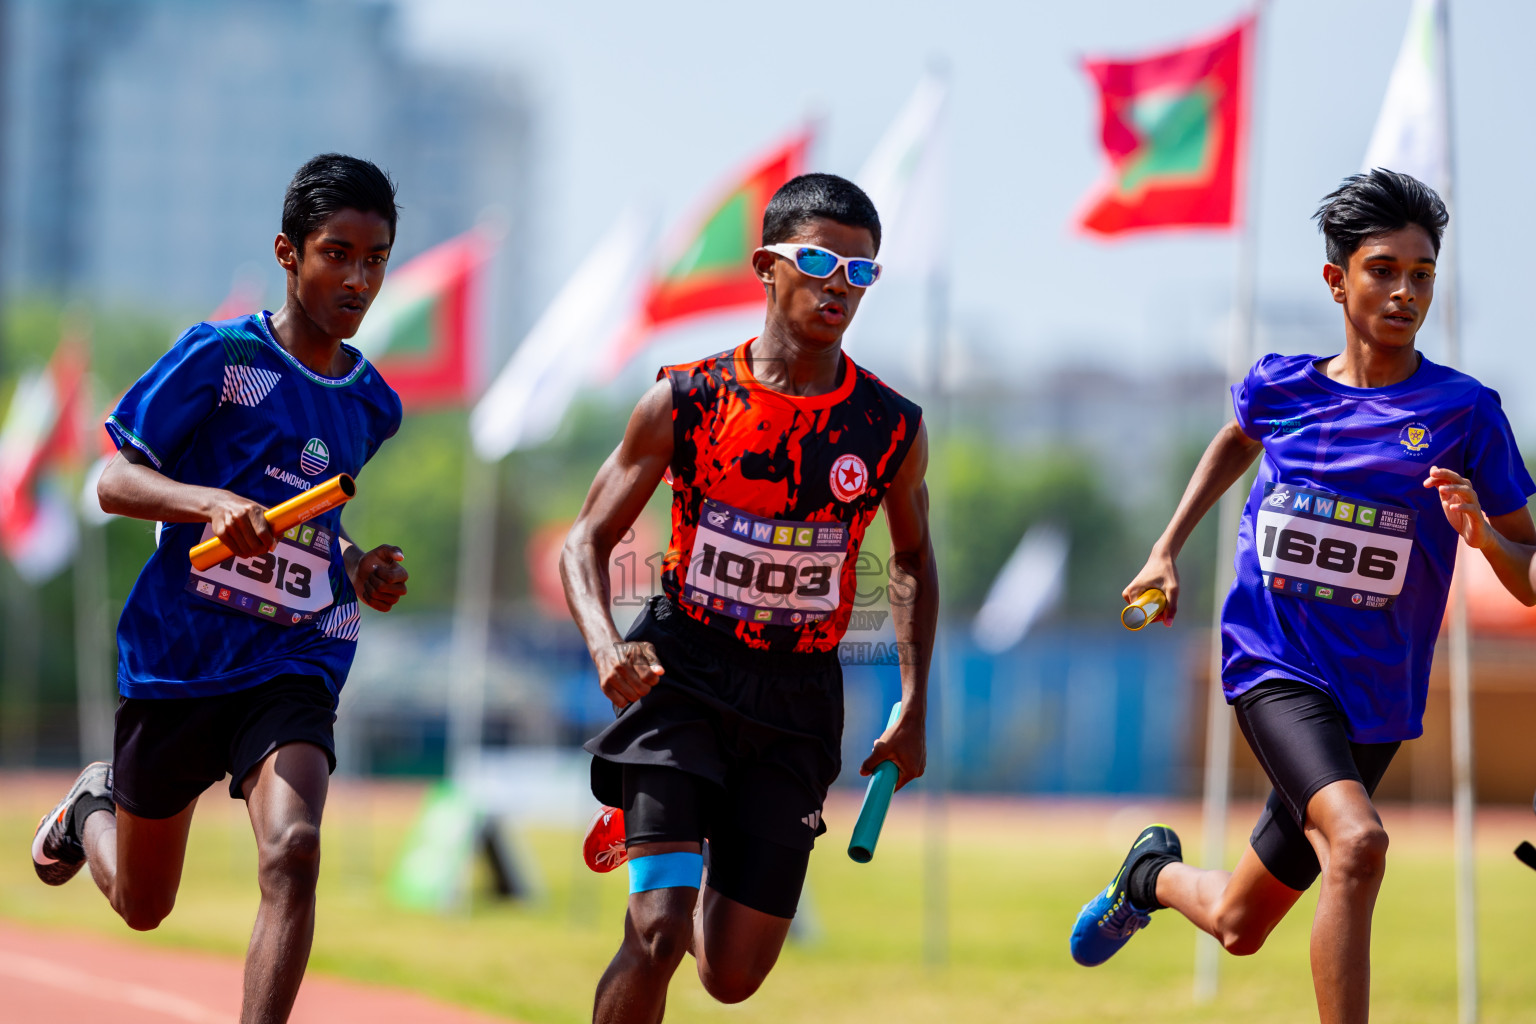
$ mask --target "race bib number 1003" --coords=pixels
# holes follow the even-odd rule
[[[842,570],[850,536],[846,524],[835,522],[784,521],[762,518],[708,499],[704,501],[688,568],[684,598],[712,612],[753,622],[791,626],[826,620],[838,608]]]
[[[308,620],[334,602],[329,575],[334,537],[329,531],[306,523],[283,533],[273,551],[251,559],[232,557],[205,571],[192,570],[186,588],[190,593],[275,624],[289,627]],[[211,526],[204,527],[203,540],[213,537]]]
[[[1259,507],[1255,522],[1255,542],[1265,587],[1273,592],[1367,609],[1388,608],[1402,591],[1414,542],[1416,511],[1362,501],[1311,489],[1272,483]]]

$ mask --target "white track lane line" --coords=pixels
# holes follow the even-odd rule
[[[36,957],[0,951],[0,973],[20,980],[65,990],[77,996],[118,1004],[126,1004],[190,1024],[237,1024],[236,1018],[219,1013],[191,1000],[167,991],[129,982],[113,981]]]

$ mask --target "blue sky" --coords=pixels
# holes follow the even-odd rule
[[[1229,235],[1164,236],[1107,244],[1074,236],[1070,216],[1101,173],[1091,86],[1077,65],[1084,55],[1135,55],[1210,33],[1246,9],[1234,0],[919,3],[896,0],[870,5],[665,3],[505,4],[471,0],[404,0],[407,45],[433,58],[497,68],[521,80],[536,102],[539,141],[536,245],[552,258],[532,283],[537,297],[547,297],[627,203],[647,205],[669,224],[693,208],[728,172],[815,111],[824,119],[815,167],[853,175],[932,59],[951,69],[952,312],[963,351],[1009,376],[1082,361],[1133,368],[1220,361],[1233,289],[1234,241]],[[1333,352],[1341,330],[1321,281],[1322,246],[1309,217],[1319,198],[1360,163],[1406,23],[1408,0],[1272,0],[1267,16],[1257,103],[1258,292],[1260,305],[1308,328],[1261,347]],[[1512,417],[1527,433],[1536,428],[1536,396],[1524,299],[1530,285],[1506,263],[1536,219],[1524,193],[1536,150],[1530,126],[1526,41],[1536,35],[1536,3],[1451,3],[1466,367],[1503,392]],[[893,329],[887,341],[894,361],[916,341]],[[1438,330],[1430,327],[1422,345],[1432,359],[1440,354]]]

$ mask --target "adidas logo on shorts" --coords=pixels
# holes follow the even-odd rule
[[[800,820],[809,827],[814,830],[818,828],[821,822],[821,811],[818,809]]]

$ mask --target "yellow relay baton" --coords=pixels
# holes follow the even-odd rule
[[[264,516],[275,534],[280,534],[352,499],[356,493],[354,478],[346,474],[339,474],[308,491],[265,511]],[[192,566],[199,571],[204,571],[231,557],[234,553],[216,536],[193,547],[189,553]]]
[[[1159,589],[1153,588],[1144,592],[1124,608],[1121,614],[1121,622],[1128,630],[1137,631],[1159,618],[1166,607],[1167,601],[1165,593]]]

